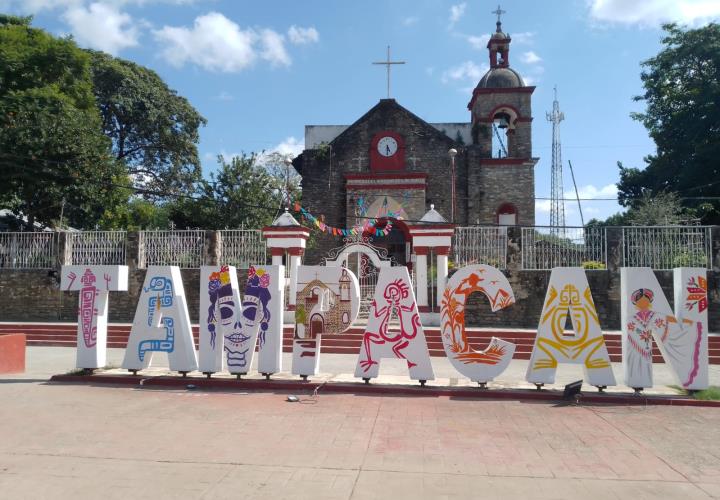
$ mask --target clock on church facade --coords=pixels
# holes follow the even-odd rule
[[[376,133],[370,143],[369,154],[371,171],[378,172],[403,170],[405,167],[405,142],[401,135],[393,131],[386,130]]]
[[[392,220],[393,230],[389,236],[375,239],[374,244],[386,247],[398,263],[407,263],[411,252],[405,221],[419,221],[432,205],[446,220],[451,218],[453,180],[455,185],[455,220],[451,221],[457,225],[534,225],[534,168],[538,159],[532,156],[531,131],[532,118],[531,97],[535,87],[525,85],[521,76],[510,67],[510,37],[503,32],[499,20],[487,46],[491,67],[478,83],[469,100],[470,121],[458,123],[431,123],[419,117],[393,99],[382,99],[351,125],[307,125],[305,132],[305,150],[292,163],[302,177],[303,205],[315,215],[323,215],[326,223],[336,227],[352,227],[369,219]],[[305,263],[320,263],[329,250],[342,244],[341,238],[322,233],[316,240],[315,248],[306,252]],[[449,149],[457,150],[453,165]]]

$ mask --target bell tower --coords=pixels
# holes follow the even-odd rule
[[[490,67],[474,89],[468,108],[471,113],[471,128],[472,144],[468,149],[469,198],[468,221],[477,223],[514,224],[534,224],[534,167],[538,159],[532,157],[532,145],[531,130],[532,122],[531,99],[535,86],[526,86],[520,74],[510,66],[510,35],[503,32],[501,14],[506,13],[499,8],[492,13],[497,15],[496,29],[487,43]],[[478,199],[473,199],[473,189]],[[473,177],[478,184],[473,186]]]

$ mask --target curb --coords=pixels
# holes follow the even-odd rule
[[[395,385],[336,382],[310,382],[298,380],[217,379],[192,377],[191,378],[162,376],[144,377],[137,375],[53,375],[49,382],[109,386],[135,386],[165,388],[185,387],[190,384],[199,389],[270,392],[274,391],[291,392],[320,390],[324,393],[357,394],[369,394],[393,396],[448,397],[474,399],[528,401],[549,402],[557,403],[565,401],[561,390],[492,389]],[[665,406],[720,407],[720,401],[698,400],[683,396],[638,395],[603,393],[583,393],[581,402],[621,405],[642,405]]]

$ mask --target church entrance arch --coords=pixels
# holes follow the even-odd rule
[[[360,285],[360,304],[359,319],[367,319],[371,302],[372,302],[380,271],[383,267],[390,267],[396,264],[395,260],[388,255],[388,249],[373,245],[372,238],[365,236],[357,236],[353,238],[345,238],[345,245],[331,250],[325,260],[325,266],[344,266],[351,270],[357,277]]]
[[[397,265],[408,265],[410,268],[411,239],[407,225],[402,220],[382,217],[378,219],[373,229],[384,230],[388,225],[392,226],[390,232],[379,240],[375,241],[375,245],[387,251],[387,256]],[[368,237],[373,237],[372,230],[364,235]]]

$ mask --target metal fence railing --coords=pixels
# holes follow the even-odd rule
[[[507,269],[507,227],[459,227],[455,230],[452,247],[455,267],[460,267],[473,264],[484,264],[491,265],[499,269]]]
[[[65,256],[64,261],[71,264],[92,265],[123,265],[126,261],[126,241],[127,233],[123,231],[84,231],[78,232],[66,233]]]
[[[240,268],[247,268],[251,265],[265,264],[267,259],[266,244],[262,236],[262,231],[258,230],[220,230],[218,241],[220,262]]]
[[[153,231],[139,231],[139,250],[138,267],[145,268],[151,265],[172,265],[184,268],[197,268],[203,265],[205,261],[205,230],[157,230]]]
[[[712,267],[712,253],[711,228],[707,226],[640,226],[636,227],[622,227],[622,250],[623,260],[622,265],[626,267],[650,267],[657,270],[666,270],[678,267]]]
[[[57,267],[57,234],[53,232],[1,232],[0,237],[0,268],[19,269],[45,269]]]
[[[521,235],[522,261],[522,270],[547,270],[556,267],[583,267],[587,269],[607,269],[607,247],[606,230],[602,227],[585,228],[581,227],[541,227],[523,227]]]
[[[605,227],[520,227],[520,241],[509,242],[508,227],[457,227],[453,237],[453,258],[455,267],[481,263],[492,265],[500,269],[508,269],[508,250],[519,243],[521,250],[521,270],[544,270],[565,266],[580,266],[586,269],[606,269],[608,262],[607,234]],[[123,264],[127,261],[128,235],[123,231],[48,232],[0,232],[0,269],[51,269],[63,263],[104,265]],[[613,239],[613,254],[621,257],[618,265],[626,267],[650,267],[659,271],[679,267],[712,267],[712,228],[707,226],[616,227],[618,237]],[[150,265],[174,265],[186,268],[195,268],[216,260],[208,254],[206,246],[212,240],[204,230],[160,230],[156,231],[140,231],[137,235],[137,267],[144,268]],[[260,230],[225,230],[216,232],[218,262],[242,268],[267,262],[266,244]]]

